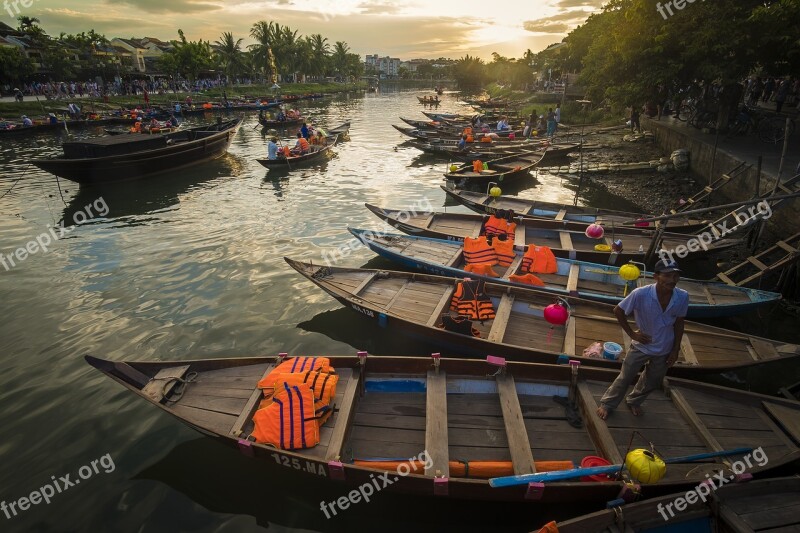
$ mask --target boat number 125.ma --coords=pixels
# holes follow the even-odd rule
[[[328,476],[322,464],[319,464],[312,461],[305,461],[305,465],[301,464],[300,459],[296,457],[289,457],[284,455],[280,455],[276,453],[272,453],[271,455],[279,465],[297,470],[324,476]]]

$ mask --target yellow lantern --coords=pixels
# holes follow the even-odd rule
[[[628,263],[620,267],[618,274],[623,280],[628,281],[633,281],[639,278],[641,274],[640,269],[636,265],[632,263]]]
[[[656,483],[665,476],[666,466],[663,460],[652,452],[644,449],[635,449],[627,454],[625,461],[625,465],[633,478],[640,482],[645,484]]]
[[[455,164],[451,164],[449,168],[451,173],[453,173],[457,171],[458,170],[458,166]]]
[[[490,189],[489,194],[494,198],[501,196],[502,192],[500,188],[496,186],[495,186]]]

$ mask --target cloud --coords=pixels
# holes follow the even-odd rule
[[[549,17],[535,20],[523,21],[523,28],[528,31],[534,33],[563,34],[567,33],[586,20],[591,13],[581,10],[573,10]]]
[[[171,0],[167,1],[161,0],[106,0],[106,2],[115,6],[126,5],[142,10],[143,14],[150,13],[200,13],[223,10],[224,6],[205,0]]]
[[[556,7],[566,9],[578,7],[590,7],[596,10],[600,9],[606,2],[606,0],[559,0],[555,5]]]
[[[401,12],[402,10],[401,6],[392,3],[376,1],[368,1],[360,3],[357,7],[361,14],[368,15],[378,15],[397,14]]]

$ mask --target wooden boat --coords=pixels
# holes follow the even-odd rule
[[[75,182],[96,184],[109,183],[172,171],[179,168],[203,162],[224,155],[241,125],[242,118],[229,121],[205,125],[163,135],[109,136],[95,139],[63,143],[64,156],[48,159],[38,159],[31,161],[36,166],[55,175]]]
[[[796,532],[800,527],[800,476],[756,480],[723,486],[714,491],[702,490],[704,497],[700,499],[696,493],[689,503],[686,499],[686,493],[679,493],[615,507],[556,523],[558,533],[617,533],[623,531],[634,531],[644,533],[715,532],[753,533],[758,532]],[[675,501],[683,500],[680,511],[675,508]],[[539,532],[554,530],[542,528]]]
[[[335,145],[338,139],[338,135],[334,135],[332,138],[328,138],[328,144],[323,146],[315,145],[311,145],[308,153],[287,158],[278,156],[278,158],[273,160],[267,159],[256,159],[260,164],[267,168],[275,168],[286,167],[290,169],[307,165],[311,163],[326,159]]]
[[[401,133],[413,139],[428,140],[437,139],[458,141],[461,135],[461,131],[455,132],[450,132],[439,130],[434,130],[405,127],[393,124],[392,127]],[[492,142],[518,142],[508,139],[509,135],[514,132],[515,137],[522,138],[523,130],[507,130],[502,132],[496,131],[489,132],[498,136]],[[472,142],[480,143],[480,136]]]
[[[623,227],[608,229],[602,239],[592,239],[585,235],[586,225],[576,222],[526,219],[516,219],[515,246],[521,247],[533,244],[550,247],[556,256],[594,263],[620,265],[629,261],[645,262],[648,250],[674,250],[679,246],[685,246],[692,236],[664,232],[657,242],[653,242],[657,235],[653,229]],[[431,213],[394,210],[365,204],[368,209],[392,226],[408,234],[424,237],[461,241],[467,236],[476,237],[482,234],[488,215],[435,212]],[[687,254],[690,258],[736,246],[740,241],[727,238],[710,243],[705,251],[701,248]],[[613,240],[621,240],[623,244],[622,251],[613,252]]]
[[[444,176],[447,180],[470,182],[468,183],[494,182],[501,183],[507,180],[524,176],[528,174],[530,170],[540,163],[547,152],[531,152],[524,154],[514,154],[493,159],[484,163],[484,169],[480,172],[474,172],[472,162],[463,165],[453,171],[446,172]]]
[[[496,283],[525,287],[531,286],[511,281],[510,276],[524,273],[521,268],[524,252],[516,249],[516,256],[510,267],[496,266],[492,268],[499,277],[491,277],[464,270],[467,264],[464,258],[462,242],[394,234],[376,234],[367,230],[348,228],[352,234],[378,255],[398,263],[405,267],[430,274],[462,278],[479,278]],[[558,272],[551,274],[536,274],[546,285],[535,288],[558,295],[569,295],[610,304],[617,304],[633,289],[655,283],[651,273],[644,272],[637,280],[627,282],[619,276],[619,267],[558,258]],[[723,283],[689,279],[682,277],[678,286],[689,293],[688,318],[707,318],[737,315],[751,311],[756,308],[780,300],[782,294],[772,292],[729,286]]]
[[[348,121],[336,127],[327,130],[328,135],[338,135],[341,137],[339,138],[349,135],[349,131],[351,126],[351,121]]]
[[[55,124],[47,123],[37,123],[32,126],[24,127],[20,124],[10,123],[14,127],[0,128],[0,138],[21,136],[38,133],[57,132],[61,131],[82,128],[102,127],[111,125],[128,124],[134,121],[117,117],[107,117],[109,118],[76,120],[61,120]]]
[[[421,97],[417,97],[419,103],[426,105],[434,105],[438,106],[441,102],[438,98],[434,99],[433,97]]]
[[[641,218],[648,218],[656,215],[618,211],[591,207],[576,206],[533,200],[529,200],[511,196],[505,196],[493,197],[487,194],[456,189],[449,189],[442,185],[445,194],[476,212],[490,214],[496,213],[498,209],[513,210],[516,214],[525,218],[578,222],[588,224],[595,223],[607,226],[633,226],[625,222]],[[708,226],[710,221],[686,216],[671,219],[667,227],[671,233],[692,233],[697,232]],[[658,227],[659,223],[643,223],[642,227]]]
[[[259,117],[259,124],[264,128],[268,128],[283,129],[297,126],[301,126],[307,119],[303,117],[295,119],[288,119],[283,121],[275,120],[269,120],[263,117]]]
[[[157,131],[153,131],[150,129],[144,129],[137,134],[147,135],[171,133],[177,131],[181,128],[181,123],[176,126],[164,127],[159,128]],[[119,135],[136,134],[129,129],[104,129],[105,133],[109,135]]]
[[[547,483],[530,499],[528,486],[493,488],[486,480],[466,476],[466,467],[492,466],[495,470],[521,474],[567,466],[587,456],[603,455],[614,464],[620,462],[634,430],[652,440],[657,451],[671,457],[743,447],[761,447],[770,460],[763,465],[752,460],[748,473],[760,478],[796,465],[799,453],[795,444],[800,403],[674,378],[665,379],[666,392],[655,391],[646,403],[653,410],[638,418],[618,411],[605,423],[592,414],[599,397],[617,373],[589,367],[574,371],[566,365],[538,365],[496,361],[497,367],[483,361],[400,357],[370,357],[362,351],[361,356],[329,358],[338,375],[333,415],[320,427],[320,444],[293,452],[253,442],[249,437],[254,427],[252,417],[264,392],[256,386],[280,359],[265,357],[178,361],[109,361],[86,356],[87,363],[141,398],[193,428],[257,461],[276,479],[291,477],[346,495],[369,485],[385,491],[384,497],[402,493],[451,500],[524,502],[537,512],[558,503],[602,505],[620,494],[621,481],[580,482],[576,480]],[[661,482],[641,485],[643,498],[692,489],[714,471],[731,476],[730,463],[743,459],[742,453],[717,462],[670,464]],[[378,459],[423,458],[414,463],[375,464]],[[570,397],[576,406],[565,410]]]
[[[572,309],[566,325],[554,326],[545,321],[542,309],[558,300],[552,293],[487,282],[484,291],[491,299],[497,318],[472,323],[473,335],[441,329],[442,316],[449,314],[449,305],[459,279],[412,273],[337,267],[304,263],[285,258],[287,263],[345,306],[400,334],[432,342],[461,356],[480,357],[488,353],[501,354],[510,360],[543,363],[557,363],[564,354],[586,365],[620,370],[621,361],[583,356],[583,350],[596,341],[616,343],[629,349],[631,342],[613,315],[613,306],[572,297],[560,297]],[[729,371],[739,371],[758,366],[762,370],[781,366],[786,360],[800,360],[800,346],[747,335],[738,332],[687,321],[678,361],[669,371],[670,375],[694,379]]]

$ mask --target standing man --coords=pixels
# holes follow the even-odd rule
[[[684,318],[687,314],[689,299],[688,292],[675,287],[681,274],[677,263],[671,260],[660,260],[655,264],[654,275],[655,283],[632,291],[622,302],[614,308],[614,313],[621,327],[632,340],[631,347],[624,361],[619,375],[605,393],[596,412],[599,418],[605,420],[613,409],[617,407],[643,365],[644,369],[633,390],[625,399],[634,417],[641,415],[641,405],[652,390],[660,386],[667,371],[677,360],[684,329]],[[625,315],[634,314],[638,330],[632,330]]]
[[[552,108],[549,108],[546,118],[547,122],[547,136],[552,138],[555,134],[556,128],[556,116]]]
[[[631,104],[630,109],[630,117],[629,115],[630,120],[631,130],[633,132],[638,130],[639,133],[641,133],[640,117],[640,113],[635,104]]]

